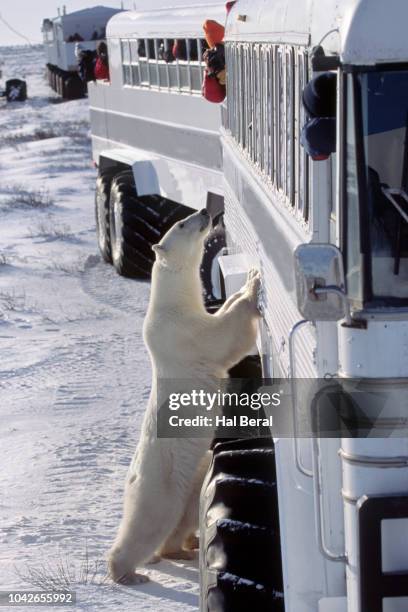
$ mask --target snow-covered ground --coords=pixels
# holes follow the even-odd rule
[[[22,76],[24,66],[30,100],[26,102],[0,106],[0,439],[1,448],[0,489],[0,589],[30,589],[32,581],[52,587],[54,579],[59,586],[69,566],[71,588],[78,592],[76,609],[90,611],[189,611],[198,609],[198,564],[162,562],[146,569],[152,581],[140,587],[117,587],[103,581],[106,568],[104,559],[120,519],[123,482],[138,436],[150,385],[150,366],[140,332],[149,294],[149,284],[120,278],[98,255],[95,239],[93,192],[96,173],[91,164],[87,100],[61,102],[44,81],[44,59],[41,48],[24,48],[0,48],[5,78]]]

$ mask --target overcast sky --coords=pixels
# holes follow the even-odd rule
[[[5,20],[11,27],[22,35],[26,37],[33,43],[42,42],[41,26],[43,18],[54,18],[57,14],[57,8],[65,4],[69,12],[99,5],[103,5],[113,7],[121,7],[121,0],[68,0],[64,1],[50,0],[4,0],[0,2],[0,46],[7,45],[26,44],[26,40],[9,29],[2,20]],[[124,0],[124,7],[130,9],[133,7],[133,0]],[[152,4],[159,4],[161,0],[152,0]]]
[[[27,37],[32,44],[42,42],[41,26],[44,18],[52,18],[57,16],[57,9],[65,4],[68,13],[78,10],[99,5],[120,8],[122,0],[64,0],[11,0],[0,0],[0,46],[26,44],[27,40],[23,37]],[[144,5],[150,8],[164,6],[171,6],[200,3],[204,0],[123,0],[123,5],[125,9],[139,8]],[[227,0],[213,0],[217,3],[223,3]]]
[[[68,14],[81,9],[99,5],[120,8],[122,0],[64,0],[29,0],[0,0],[0,47],[4,45],[23,45],[28,43],[27,39],[33,44],[42,42],[41,26],[43,19],[56,17],[58,13],[57,9],[65,4]],[[201,4],[206,0],[123,0],[123,7],[127,9],[154,8],[162,6],[173,6]],[[227,0],[212,0],[216,4],[224,4]]]

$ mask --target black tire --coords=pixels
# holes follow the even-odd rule
[[[59,71],[57,72],[56,81],[56,90],[59,95],[62,96],[62,79],[63,79],[61,71]]]
[[[95,192],[95,209],[96,229],[97,241],[100,252],[105,262],[112,263],[110,229],[110,216],[109,207],[111,183],[113,176],[113,172],[103,172],[97,177]]]
[[[69,100],[77,99],[83,97],[83,86],[81,81],[78,75],[70,73],[65,79],[64,86],[64,97]]]
[[[245,612],[252,610],[259,612],[283,612],[284,608],[277,491],[275,459],[273,443],[269,437],[259,439],[237,440],[217,444],[214,449],[213,460],[202,489],[200,515],[200,548],[201,612]]]
[[[67,83],[65,74],[62,74],[60,78],[59,85],[59,92],[62,98],[65,99],[67,98],[66,93],[66,85]]]
[[[120,275],[132,278],[149,278],[154,259],[154,255],[151,246],[155,241],[156,236],[148,242],[143,232],[139,226],[138,210],[139,206],[134,186],[133,177],[130,171],[125,171],[114,177],[111,185],[109,206],[111,247],[112,261],[115,268]],[[149,231],[147,226],[145,234]]]
[[[204,254],[200,270],[203,287],[204,298],[207,305],[217,301],[223,297],[217,293],[217,288],[215,282],[215,275],[219,274],[218,267],[218,258],[226,244],[226,234],[221,215],[215,223],[214,227],[209,234],[206,240]]]
[[[120,275],[133,278],[149,278],[154,261],[154,254],[151,247],[156,244],[171,226],[192,212],[189,208],[158,196],[137,197],[132,171],[125,171],[115,176],[112,182],[110,194],[110,225],[111,251],[113,264]]]

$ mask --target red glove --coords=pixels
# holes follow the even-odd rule
[[[202,86],[202,94],[205,99],[210,102],[217,103],[221,103],[225,99],[226,95],[226,89],[225,85],[221,85],[218,80],[215,76],[209,76],[206,69]]]

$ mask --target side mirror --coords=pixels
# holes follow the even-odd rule
[[[346,317],[347,324],[351,324],[350,308],[344,288],[345,284],[343,264],[341,252],[334,245],[310,243],[299,245],[294,252],[295,266],[295,279],[298,309],[304,318],[311,321],[336,321]]]

